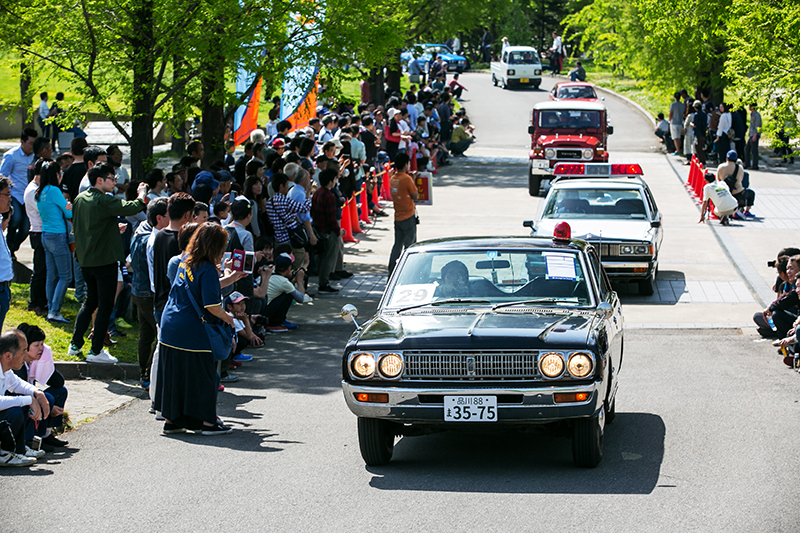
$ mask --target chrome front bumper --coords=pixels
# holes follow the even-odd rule
[[[645,261],[602,261],[603,267],[609,277],[614,278],[637,278],[645,279],[654,273],[657,267],[657,262]],[[635,273],[630,271],[635,268],[644,268],[647,270],[643,273]]]
[[[498,422],[487,422],[488,424],[505,423],[543,423],[570,418],[588,417],[594,415],[602,405],[601,382],[580,386],[545,386],[534,388],[405,388],[388,386],[363,386],[342,381],[342,385],[346,403],[351,411],[359,417],[384,419],[408,423],[440,423],[445,425],[443,396],[474,395],[506,397],[510,396],[521,397],[522,403],[504,403],[498,401]],[[553,395],[557,393],[578,393],[585,392],[591,393],[589,399],[583,402],[555,404]],[[389,403],[369,403],[355,401],[358,393],[378,393],[389,394]],[[442,396],[442,403],[431,403],[430,398]],[[420,402],[420,395],[429,398],[427,403]]]

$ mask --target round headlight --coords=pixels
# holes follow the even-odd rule
[[[635,253],[638,254],[647,254],[648,252],[648,247],[646,246],[637,246],[635,249]]]
[[[620,252],[623,254],[629,254],[633,253],[633,250],[632,246],[626,245],[620,247]]]
[[[361,378],[371,378],[375,371],[375,360],[373,355],[369,353],[358,353],[352,360],[352,370],[355,375]]]
[[[568,363],[568,371],[573,377],[580,378],[588,376],[592,370],[592,363],[591,359],[588,355],[581,353],[576,353],[571,356]]]
[[[564,361],[561,355],[556,353],[547,353],[540,358],[539,365],[541,373],[548,378],[555,378],[560,376],[564,370]]]
[[[386,354],[380,359],[379,367],[381,374],[388,378],[394,378],[400,375],[403,369],[403,362],[399,355],[395,354]]]
[[[555,158],[555,150],[550,148],[545,150],[545,156],[547,159],[551,159]]]
[[[592,159],[594,156],[594,151],[591,149],[584,149],[583,152],[583,158],[589,160],[587,159]]]

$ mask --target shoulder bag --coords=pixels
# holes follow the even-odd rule
[[[212,353],[214,360],[219,361],[225,360],[230,355],[232,350],[234,333],[232,328],[226,323],[222,322],[218,324],[210,324],[206,319],[202,310],[196,301],[188,285],[186,285],[186,291],[189,299],[204,326],[211,348]]]

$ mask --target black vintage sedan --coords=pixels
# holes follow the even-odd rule
[[[463,238],[427,241],[411,246],[402,257],[387,286],[376,314],[359,327],[356,308],[347,304],[342,310],[343,317],[356,323],[356,329],[344,350],[342,387],[347,405],[357,417],[360,449],[366,465],[382,465],[390,462],[396,437],[418,435],[444,430],[530,429],[536,425],[570,430],[574,462],[581,467],[595,467],[602,459],[605,424],[613,420],[618,377],[622,362],[623,322],[619,299],[611,287],[594,248],[584,241],[570,240],[567,224],[555,229],[560,238],[522,237]]]

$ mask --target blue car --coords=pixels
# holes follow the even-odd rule
[[[417,45],[401,53],[401,60],[409,72],[427,72],[427,68],[431,59],[433,52],[437,53],[447,65],[447,70],[461,73],[468,67],[467,58],[456,54],[447,46],[443,44],[436,44],[426,43]]]

